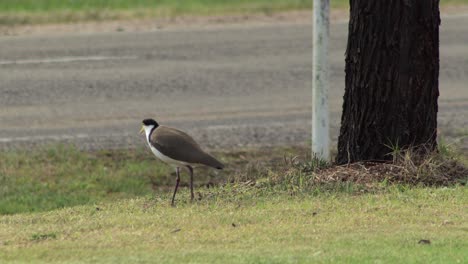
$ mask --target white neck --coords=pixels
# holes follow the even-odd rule
[[[149,137],[152,130],[154,126],[155,125],[150,125],[148,126],[144,126],[145,134],[146,134],[146,138],[149,144]]]

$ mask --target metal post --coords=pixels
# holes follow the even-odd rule
[[[329,79],[328,39],[329,39],[329,0],[313,0],[313,56],[312,105],[312,154],[322,159],[329,161],[330,157],[329,126],[328,95]]]

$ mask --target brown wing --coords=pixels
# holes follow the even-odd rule
[[[189,163],[201,164],[219,169],[225,167],[221,163],[211,156],[203,151],[191,136],[181,131],[174,128],[163,126],[158,126],[152,134],[150,140],[151,144],[163,154],[173,159]]]

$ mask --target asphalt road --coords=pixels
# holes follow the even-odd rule
[[[208,148],[235,148],[249,146],[307,144],[310,137],[312,29],[310,24],[274,24],[251,26],[227,26],[222,28],[176,29],[141,33],[123,32],[100,34],[71,34],[61,35],[0,37],[0,148],[14,148],[54,142],[72,142],[83,148],[124,148],[142,145],[145,141],[138,133],[142,118],[153,117],[163,124],[179,127],[186,131]],[[440,133],[448,140],[459,139],[458,144],[467,149],[468,141],[460,138],[468,132],[468,16],[443,18],[441,29],[441,57],[439,115]],[[344,86],[344,57],[347,35],[346,23],[338,23],[331,26],[331,89],[329,93],[331,116],[331,138],[335,143],[337,138]]]

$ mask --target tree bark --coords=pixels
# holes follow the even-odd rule
[[[437,146],[437,128],[439,61],[439,27],[440,23],[439,0],[350,0],[350,14],[349,31],[346,58],[346,74],[343,110],[336,162],[340,164],[366,160],[387,160],[392,158],[389,154],[394,146],[401,148],[424,146],[433,149]]]

